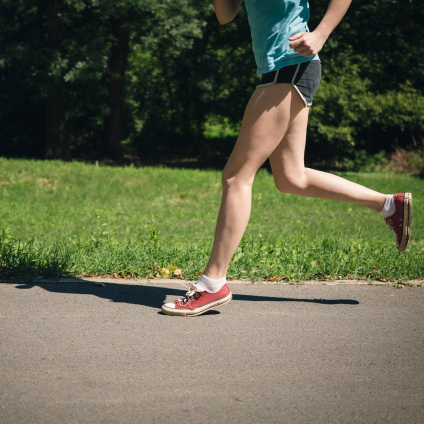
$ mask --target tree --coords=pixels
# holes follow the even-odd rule
[[[96,152],[115,159],[122,159],[123,153],[121,143],[124,131],[125,83],[130,46],[149,45],[151,49],[158,48],[163,65],[167,65],[165,57],[172,51],[171,58],[177,55],[199,35],[197,12],[188,0],[103,0],[54,0],[50,2],[19,0],[15,2],[5,0],[2,4],[0,22],[5,30],[0,36],[3,60],[0,64],[0,80],[6,88],[4,96],[11,97],[13,90],[9,77],[19,82],[20,93],[27,91],[29,86],[33,90],[36,101],[46,111],[41,116],[46,126],[44,132],[44,154],[37,154],[50,158],[68,158],[75,149],[89,151],[87,139],[95,138],[91,144]],[[11,113],[18,115],[22,105],[18,102],[0,112],[6,120]],[[16,147],[9,150],[20,151],[16,142]],[[21,131],[15,127],[12,132]]]
[[[137,100],[133,115],[138,117],[132,130],[132,144],[140,155],[151,155],[156,157],[183,156],[187,157],[214,147],[208,147],[203,135],[204,124],[208,117],[217,115],[229,117],[232,122],[237,122],[241,119],[245,105],[255,82],[255,67],[250,44],[250,33],[244,9],[240,10],[240,15],[229,25],[221,26],[217,20],[210,1],[194,3],[195,10],[191,12],[197,19],[193,19],[191,26],[178,25],[175,15],[182,20],[181,14],[176,10],[171,14],[166,15],[165,9],[160,19],[165,30],[162,34],[156,33],[143,44],[136,45],[130,56],[130,77],[135,81],[145,81],[144,85],[136,83],[131,86],[129,97]]]
[[[38,137],[37,148],[30,155],[51,158],[70,158],[70,146],[68,142],[67,121],[68,108],[67,101],[72,79],[71,75],[80,66],[82,58],[89,48],[94,27],[86,12],[90,9],[83,0],[54,0],[47,3],[39,0],[27,1],[20,0],[14,1],[6,0],[1,3],[0,24],[3,30],[0,36],[1,54],[0,79],[2,90],[8,101],[0,112],[4,119],[17,120],[12,126],[9,138],[10,150],[23,154],[21,141],[27,125],[34,126],[38,131],[27,131]],[[31,107],[26,112],[26,93],[30,93]],[[46,127],[41,131],[40,123]]]
[[[0,5],[0,120],[1,129],[0,154],[5,155],[58,158],[121,158],[125,152],[145,157],[188,156],[217,149],[230,150],[234,136],[213,140],[204,138],[204,128],[212,123],[222,129],[221,134],[235,133],[227,128],[237,128],[247,101],[257,82],[247,18],[244,6],[231,24],[220,26],[209,0],[53,0],[49,3],[38,0],[1,0]],[[391,145],[419,144],[424,135],[424,71],[421,59],[424,53],[424,40],[419,35],[424,12],[419,0],[356,0],[338,28],[334,31],[320,55],[323,65],[323,79],[311,112],[308,140],[311,159],[331,160],[363,150],[370,153],[390,149]],[[312,16],[309,28],[314,29],[325,12],[329,0],[311,0]]]
[[[418,141],[424,137],[424,66],[421,62],[421,58],[424,53],[424,40],[419,35],[424,17],[424,10],[419,0],[358,0],[353,3],[339,26],[331,35],[320,55],[323,65],[323,79],[311,112],[309,136],[311,157],[321,160],[353,156],[361,149],[371,154],[383,150],[387,151],[397,144],[404,147],[413,144],[418,148]],[[328,4],[326,0],[311,2],[312,18],[309,28],[314,29],[323,15]]]

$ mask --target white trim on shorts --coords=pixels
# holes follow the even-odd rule
[[[256,88],[261,87],[263,87],[275,84],[277,80],[279,73],[280,69],[279,68],[276,72],[275,76],[273,81],[268,83],[262,84],[257,85]]]
[[[309,107],[312,105],[312,101],[311,103],[308,103],[306,99],[302,94],[298,88],[295,84],[292,84],[295,89],[296,89],[299,94],[301,98],[304,103],[305,107]]]
[[[304,103],[305,107],[309,107],[313,104],[312,103],[308,103],[306,99],[302,94],[298,88],[294,83],[296,77],[301,65],[301,63],[299,63],[294,74],[292,79],[291,84],[296,90],[299,94],[301,98]],[[257,85],[256,88],[264,87],[272,85],[276,83],[279,73],[280,69],[279,68],[276,72],[275,76],[273,81],[268,83],[262,84]]]
[[[291,83],[292,86],[296,89],[299,94],[305,105],[305,107],[311,106],[313,104],[311,103],[308,104],[308,103],[306,99],[295,84],[294,82],[298,72],[300,68],[301,63],[299,63],[293,76]]]

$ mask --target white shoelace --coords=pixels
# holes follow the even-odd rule
[[[199,298],[202,293],[203,292],[198,292],[190,290],[189,290],[182,299],[177,299],[181,306]]]

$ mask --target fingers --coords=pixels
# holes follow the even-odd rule
[[[306,32],[301,32],[299,33],[298,33],[288,38],[289,41],[293,41],[298,39],[302,37],[305,33]]]
[[[316,55],[316,53],[314,53],[309,50],[305,50],[297,52],[299,56],[308,57],[312,57]]]
[[[302,32],[294,35],[294,36],[289,38],[290,43],[290,47],[301,56],[310,57],[308,56],[313,56],[321,50],[325,40],[313,33]]]
[[[293,49],[297,52],[299,53],[302,50],[304,50],[304,47],[307,42],[305,35],[307,33],[299,33],[289,38],[289,41],[291,41],[290,46]]]
[[[302,36],[298,38],[297,37],[296,41],[291,42],[290,45],[291,48],[300,55],[310,52],[310,47],[307,45],[303,36]]]
[[[309,49],[304,48],[300,50],[296,50],[296,52],[297,52],[299,56],[306,56],[310,54],[310,53]]]

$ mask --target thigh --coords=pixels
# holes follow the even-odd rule
[[[277,184],[282,179],[295,175],[302,175],[304,168],[304,156],[306,141],[306,136],[308,120],[309,107],[305,107],[292,121],[283,138],[270,156],[270,163],[273,175]]]
[[[276,84],[271,86],[256,88],[246,108],[238,138],[224,171],[229,178],[236,175],[243,179],[252,181],[257,170],[274,151],[284,138],[290,125],[303,109],[307,109],[295,88],[289,84]]]

